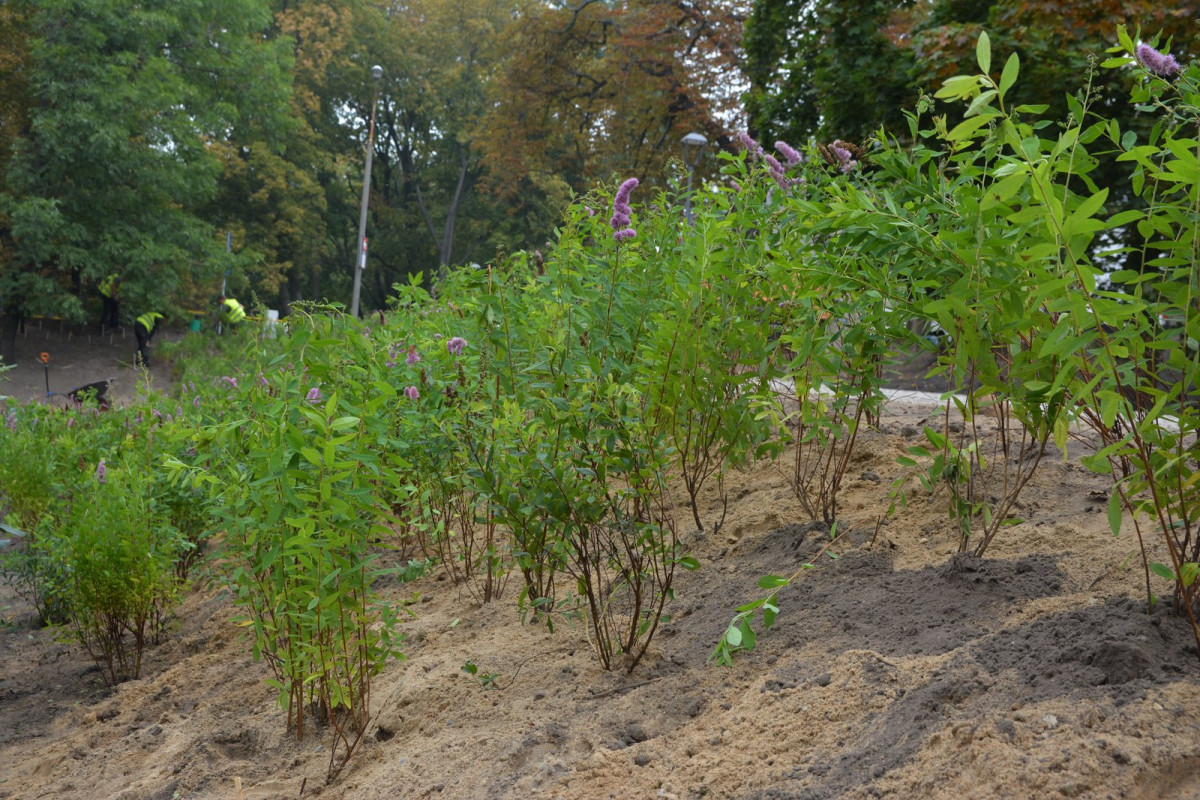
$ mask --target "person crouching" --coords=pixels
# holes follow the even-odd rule
[[[143,314],[136,319],[134,330],[138,348],[136,360],[137,365],[148,369],[150,365],[149,353],[154,335],[161,322],[165,320],[165,314],[151,311]]]
[[[246,319],[246,313],[244,307],[235,299],[222,296],[218,302],[221,322],[232,329]]]

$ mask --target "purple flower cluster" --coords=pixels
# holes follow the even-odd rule
[[[802,158],[800,153],[784,141],[776,141],[775,149],[783,159],[783,163],[773,155],[764,152],[763,148],[746,132],[738,133],[738,138],[746,150],[751,160],[762,160],[767,167],[770,175],[780,189],[787,191],[796,185],[804,182],[803,178],[788,178],[787,170],[799,164]],[[734,181],[735,190],[741,191],[741,186]]]
[[[762,147],[746,132],[742,132],[738,134],[738,138],[749,155],[750,160],[756,160],[762,157],[763,153]]]
[[[7,428],[11,431],[15,431],[17,428],[17,418],[15,412],[9,412],[6,418],[5,423]]]
[[[774,146],[776,150],[784,159],[788,167],[792,167],[801,162],[801,154],[784,141],[777,141]]]
[[[407,398],[414,401],[420,398],[420,393],[418,387],[414,385],[411,385],[405,388],[404,393]]]
[[[769,154],[765,154],[763,158],[768,168],[769,173],[778,186],[785,191],[791,188],[793,181],[786,176],[786,171],[783,165],[775,158]]]
[[[222,376],[221,380],[226,382],[228,384],[229,388],[234,389],[238,388],[238,383],[236,377]]]
[[[1160,53],[1148,45],[1140,43],[1135,50],[1136,59],[1149,71],[1163,78],[1170,78],[1177,74],[1182,67],[1173,55]]]
[[[610,226],[614,232],[613,236],[618,242],[634,238],[636,234],[636,230],[630,227],[632,210],[629,201],[632,190],[640,184],[637,178],[629,178],[621,184],[613,199],[613,213],[610,219]]]
[[[417,350],[416,346],[409,346],[405,360],[407,364],[411,366],[414,365],[422,360]]]
[[[829,147],[829,151],[838,160],[840,169],[843,173],[847,173],[856,167],[858,162],[855,160],[851,151],[846,148],[841,140],[835,140]]]
[[[314,386],[307,393],[305,399],[310,402],[315,403],[322,401],[322,394],[319,388]]]
[[[105,459],[100,459],[95,471],[95,478],[100,485],[104,485],[106,481],[106,472],[107,472]]]
[[[456,336],[447,341],[447,349],[449,353],[455,356],[461,355],[467,345],[467,341],[464,338]]]

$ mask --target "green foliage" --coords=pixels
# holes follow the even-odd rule
[[[60,624],[93,655],[110,685],[138,675],[144,646],[157,639],[192,566],[198,561],[208,530],[207,507],[195,493],[182,491],[162,480],[157,463],[168,452],[186,458],[184,404],[149,396],[141,407],[102,413],[94,404],[60,410],[38,405],[20,406],[7,414],[5,437],[0,439],[2,500],[10,523],[19,524],[27,535],[0,555],[0,574],[37,609],[43,624]]]
[[[383,533],[383,509],[375,491],[376,481],[384,479],[379,452],[390,444],[388,406],[397,392],[370,372],[370,339],[343,331],[341,319],[292,316],[293,335],[255,378],[227,376],[223,383],[237,415],[215,420],[201,432],[198,448],[220,453],[204,463],[169,462],[178,477],[191,476],[191,485],[208,487],[218,505],[225,557],[232,570],[221,575],[247,613],[245,621],[254,631],[254,654],[270,664],[280,705],[288,711],[288,724],[302,737],[306,708],[318,721],[331,723],[335,736],[329,766],[331,777],[355,753],[368,723],[371,680],[399,650],[393,609],[377,604],[373,585],[379,571],[370,544]]]
[[[183,547],[179,531],[168,522],[168,512],[153,501],[154,481],[137,468],[124,465],[107,469],[103,481],[85,482],[76,489],[61,531],[38,541],[57,569],[54,588],[67,610],[72,634],[104,669],[105,678],[111,686],[126,678],[139,678],[142,653],[149,640],[159,640],[168,611],[177,598],[179,586],[173,566]]]
[[[1139,530],[1148,523],[1160,530],[1172,561],[1152,571],[1175,582],[1176,602],[1196,626],[1195,564],[1200,562],[1195,444],[1200,361],[1192,332],[1197,312],[1198,237],[1195,127],[1200,116],[1197,67],[1191,66],[1176,79],[1140,72],[1130,100],[1141,112],[1156,115],[1147,139],[1122,127],[1106,106],[1098,112],[1091,82],[1068,100],[1069,115],[1061,122],[1044,115],[1048,108],[1011,102],[1023,62],[1013,53],[995,74],[990,38],[979,36],[974,55],[981,72],[948,77],[935,97],[963,105],[959,122],[935,115],[927,128],[921,117],[932,105],[924,99],[910,119],[906,146],[881,134],[870,152],[840,178],[809,180],[800,191],[777,174],[777,210],[765,231],[778,264],[827,265],[824,286],[856,280],[853,302],[866,305],[876,292],[901,316],[936,321],[947,335],[935,370],[948,376],[953,388],[940,429],[926,427],[926,441],[901,458],[931,494],[946,489],[948,510],[960,529],[960,548],[982,555],[1004,526],[1019,522],[1009,514],[1051,443],[1065,454],[1071,425],[1088,425],[1099,442],[1084,464],[1115,477],[1109,520],[1117,533],[1123,505]],[[812,297],[802,283],[790,304],[804,310],[809,323],[800,336],[786,337],[796,351],[796,403],[803,419],[805,397],[816,396],[830,374],[812,354],[855,351],[813,335]],[[716,655],[721,660],[748,641],[745,630],[757,609],[777,605],[772,598],[741,608]],[[1133,41],[1122,28],[1108,70],[1136,65]],[[865,326],[913,346],[921,343],[877,314]],[[1095,289],[1101,265],[1142,264],[1110,274],[1117,291]],[[976,422],[983,411],[997,416],[998,435],[986,437]],[[1119,185],[1130,185],[1139,201],[1121,210]],[[984,475],[1002,491],[985,498],[979,488]],[[949,423],[952,408],[964,419],[962,427]],[[899,480],[894,497],[903,502],[905,480]],[[834,439],[825,439],[819,452],[830,454]],[[1129,172],[1124,179],[1112,177],[1122,164]],[[1120,243],[1138,241],[1136,254]],[[788,217],[791,204],[804,211]]]
[[[268,18],[267,5],[259,0],[239,0],[234,4],[189,0],[160,9],[127,4],[55,0],[31,4],[26,23],[29,46],[29,120],[17,141],[0,200],[4,249],[0,263],[0,291],[8,314],[58,314],[81,321],[85,315],[79,281],[97,282],[114,273],[121,277],[121,301],[130,320],[146,310],[184,301],[220,260],[218,239],[199,213],[216,188],[218,162],[207,144],[252,121],[271,126],[286,93],[281,42],[265,42],[260,35]]]

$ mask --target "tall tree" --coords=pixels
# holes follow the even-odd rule
[[[584,191],[591,182],[616,175],[661,178],[666,160],[678,155],[680,138],[692,130],[718,141],[740,114],[735,98],[741,80],[738,59],[742,9],[737,4],[708,0],[627,0],[612,3],[582,0],[576,3],[529,4],[506,36],[513,52],[486,121],[486,159],[494,187],[519,200],[530,195],[565,196],[569,190]]]
[[[746,65],[752,85],[745,99],[752,127],[765,138],[783,137],[802,142],[810,137],[859,139],[884,126],[895,132],[903,131],[901,108],[912,106],[919,90],[934,91],[945,77],[974,68],[974,46],[981,30],[989,31],[997,65],[1002,65],[1010,52],[1018,52],[1022,63],[1017,102],[1049,103],[1065,111],[1065,96],[1079,89],[1089,55],[1102,54],[1114,39],[1117,24],[1182,39],[1200,12],[1196,3],[1163,4],[1142,0],[1085,0],[1069,3],[1020,0],[872,0],[866,4],[839,0],[756,0],[745,34]],[[1115,84],[1124,79],[1116,72],[1099,76],[1109,83],[1095,87],[1105,103],[1126,96]]]
[[[269,11],[262,0],[183,0],[150,6],[130,0],[28,0],[24,23],[29,45],[28,123],[18,137],[0,198],[4,218],[0,238],[6,245],[0,275],[9,346],[19,314],[52,313],[82,319],[81,286],[118,273],[126,314],[166,306],[221,260],[219,238],[199,213],[215,191],[220,166],[211,144],[227,140],[245,127],[273,127],[286,98],[287,42],[263,39]]]
[[[896,128],[903,119],[902,108],[913,105],[918,93],[909,76],[912,69],[912,56],[905,46],[912,20],[907,0],[815,0],[756,0],[752,15],[746,24],[744,42],[747,73],[752,84],[745,97],[752,132],[768,140],[780,138],[799,143],[814,137],[860,140],[883,124]]]

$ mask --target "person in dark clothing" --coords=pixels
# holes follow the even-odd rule
[[[134,328],[138,346],[137,359],[136,364],[148,369],[150,366],[149,351],[152,339],[159,325],[165,318],[164,314],[157,312],[146,312],[137,318]]]
[[[119,327],[119,307],[118,303],[119,287],[119,278],[114,274],[108,276],[99,283],[98,287],[102,302],[101,326],[114,328]]]

